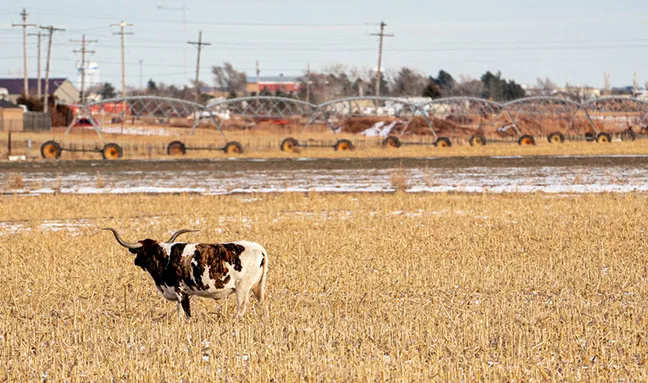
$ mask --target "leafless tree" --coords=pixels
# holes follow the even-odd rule
[[[406,96],[419,96],[422,94],[427,82],[426,77],[410,68],[404,67],[391,79],[389,87],[393,96],[401,97]]]
[[[479,80],[473,78],[467,75],[459,75],[459,81],[456,82],[452,89],[447,96],[455,96],[476,97],[480,97],[483,91],[484,84]]]
[[[243,72],[236,71],[231,63],[226,62],[223,66],[212,66],[212,72],[214,76],[214,83],[216,87],[225,91],[231,94],[235,94],[239,95],[244,94],[246,90],[247,80],[246,74]]]
[[[538,77],[536,81],[536,86],[537,90],[539,93],[539,95],[545,96],[549,96],[553,94],[558,87],[554,82],[547,77],[544,78]]]

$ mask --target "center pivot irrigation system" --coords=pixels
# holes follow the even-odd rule
[[[339,137],[340,133],[360,133],[368,136],[384,138],[382,145],[392,147],[399,147],[404,144],[412,144],[433,145],[441,147],[451,147],[451,141],[445,137],[438,137],[432,126],[428,117],[421,109],[419,105],[401,99],[382,97],[351,97],[327,102],[318,106],[300,132],[298,138],[289,137],[283,140],[280,146],[281,150],[289,152],[298,147],[331,147],[338,151],[352,150],[354,147],[352,141]],[[314,125],[323,123],[333,135],[334,141],[325,141],[317,139],[304,139],[305,132]],[[411,141],[401,141],[401,136],[414,129],[421,139],[417,142]],[[357,131],[359,127],[363,132]]]
[[[623,141],[633,141],[640,138],[644,138],[648,137],[648,102],[643,100],[614,96],[594,100],[584,103],[581,107],[592,129],[597,135],[597,140],[601,142],[611,142],[612,136],[605,131],[616,131],[619,138]]]
[[[71,146],[65,146],[54,140],[47,141],[41,147],[41,154],[43,158],[58,159],[63,151],[80,152],[94,152],[101,153],[104,159],[111,160],[121,158],[123,154],[121,146],[115,143],[105,143],[102,132],[117,133],[124,133],[124,129],[145,129],[151,127],[168,126],[191,127],[189,134],[194,134],[195,129],[200,125],[206,124],[216,128],[225,145],[218,147],[207,147],[189,148],[180,140],[176,140],[168,144],[167,151],[168,155],[183,154],[188,150],[220,150],[230,153],[243,151],[239,143],[227,141],[215,116],[205,110],[203,105],[179,99],[151,96],[134,96],[123,98],[114,98],[79,106],[75,106],[76,112],[72,121],[65,131],[64,138],[68,135],[73,128],[78,127],[85,128],[91,126],[97,134],[104,146],[90,149],[83,148],[77,149]]]
[[[298,100],[289,98],[266,96],[258,96],[226,100],[208,104],[206,108],[207,113],[218,116],[219,130],[229,120],[229,125],[248,127],[255,126],[262,122],[281,127],[288,127],[301,124],[316,113],[317,106],[313,104]],[[281,146],[283,150],[291,144],[285,139]]]
[[[626,142],[648,137],[648,102],[620,96],[599,98],[582,104],[556,97],[529,97],[502,104],[488,100],[469,97],[451,97],[416,103],[403,99],[384,97],[353,97],[334,100],[318,105],[290,98],[263,96],[248,97],[217,101],[206,106],[179,99],[151,96],[133,96],[105,100],[75,107],[73,122],[66,128],[65,138],[74,127],[93,128],[102,144],[89,149],[63,145],[55,140],[46,141],[41,148],[43,158],[58,159],[64,151],[101,153],[105,160],[122,158],[123,150],[117,143],[105,143],[102,133],[124,134],[129,129],[151,130],[148,128],[164,126],[185,128],[186,135],[169,143],[166,149],[168,155],[184,155],[189,150],[213,150],[231,154],[243,153],[244,147],[237,141],[228,141],[223,128],[246,128],[264,124],[298,132],[297,138],[288,137],[281,141],[280,150],[288,152],[311,147],[331,147],[338,151],[350,150],[354,148],[350,135],[357,139],[363,136],[373,143],[379,140],[384,147],[396,148],[406,145],[427,145],[439,147],[451,147],[453,140],[469,137],[470,146],[481,146],[492,143],[516,143],[520,145],[536,145],[535,137],[546,135],[549,143],[558,144],[568,140],[611,142],[614,136]],[[200,128],[212,129],[221,142],[191,146],[186,141]],[[331,132],[332,138],[328,140],[311,131],[318,125],[321,132]]]

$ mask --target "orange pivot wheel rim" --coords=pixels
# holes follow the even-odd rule
[[[107,159],[117,159],[119,156],[119,152],[116,148],[112,147],[108,148],[107,148],[105,152],[105,155]]]
[[[181,146],[176,144],[177,145],[172,145],[169,149],[169,153],[172,155],[179,155],[183,154],[183,151]]]
[[[525,139],[521,140],[521,145],[525,146],[532,145],[532,143],[531,139],[527,138],[523,138]]]
[[[58,153],[58,149],[54,144],[50,143],[46,145],[45,145],[43,149],[43,153],[46,158],[56,158]]]

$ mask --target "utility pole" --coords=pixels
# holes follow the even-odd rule
[[[32,36],[37,36],[37,97],[40,101],[42,95],[41,78],[41,72],[42,74],[41,65],[41,55],[42,51],[41,46],[41,39],[42,35],[41,31],[38,31],[38,33],[32,33],[27,35]]]
[[[84,33],[81,41],[77,40],[70,40],[70,42],[77,43],[81,43],[81,50],[75,50],[74,53],[81,53],[82,57],[81,62],[81,105],[85,104],[85,77],[86,63],[85,59],[87,54],[92,54],[96,52],[87,50],[87,45],[91,43],[95,43],[99,40],[86,40]]]
[[[122,98],[126,98],[126,86],[125,63],[125,35],[132,35],[132,32],[125,32],[125,28],[135,26],[132,24],[128,24],[122,21],[118,24],[113,24],[110,26],[116,26],[120,27],[120,32],[114,33],[112,34],[117,35],[121,35],[121,54],[122,76]]]
[[[168,7],[160,5],[157,5],[157,8],[161,10],[182,11],[183,15],[183,38],[187,38],[186,19],[186,11],[190,9],[189,8],[183,5],[182,7]],[[186,47],[185,46],[183,54],[184,62],[184,73],[188,74],[186,57],[187,57]]]
[[[256,62],[256,78],[257,92],[257,96],[259,96],[261,91],[260,84],[260,65],[258,59]]]
[[[202,30],[199,33],[199,40],[196,42],[188,41],[188,44],[197,46],[197,54],[196,77],[195,81],[196,95],[196,103],[200,103],[200,94],[199,79],[200,59],[201,55],[202,47],[212,45],[202,41]]]
[[[24,73],[24,93],[25,97],[29,97],[28,78],[28,74],[27,51],[27,27],[36,27],[36,24],[27,24],[27,20],[28,14],[25,8],[20,14],[22,16],[23,24],[12,24],[13,27],[23,27],[23,43],[24,65],[23,69]]]
[[[143,70],[142,68],[143,60],[140,59],[139,62],[139,88],[140,90],[143,89]]]
[[[40,28],[48,31],[49,33],[48,47],[46,64],[45,85],[44,108],[44,112],[48,112],[49,84],[49,77],[50,69],[51,53],[53,33],[56,31],[64,31],[64,29],[56,28],[50,25],[51,26],[41,26]]]
[[[310,64],[307,64],[306,79],[306,102],[310,102]]]
[[[370,34],[373,36],[380,36],[379,42],[378,65],[376,78],[375,93],[376,97],[380,97],[380,86],[382,78],[382,63],[383,41],[384,37],[393,37],[393,34],[384,34],[384,30],[387,25],[383,22],[380,22],[380,34]]]

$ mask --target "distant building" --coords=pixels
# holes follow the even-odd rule
[[[8,101],[4,100],[0,100],[0,132],[20,131],[24,131],[24,124],[23,120],[24,114],[24,109],[17,105]]]
[[[278,91],[286,93],[294,92],[295,93],[299,92],[301,83],[298,81],[298,77],[292,76],[261,76],[258,84],[256,77],[247,77],[247,83],[246,90],[249,94],[253,92],[259,94],[261,91],[266,90],[274,94]]]
[[[572,86],[563,88],[545,89],[527,85],[522,86],[527,97],[546,96],[562,98],[573,100],[581,100],[585,101],[600,98],[602,93],[600,89],[592,87],[584,87]]]
[[[265,89],[274,95],[278,91],[285,93],[295,93],[299,92],[301,83],[298,81],[298,77],[288,76],[261,76],[257,85],[256,77],[248,77],[246,87],[245,94],[237,94],[238,97],[249,95],[253,93],[258,94]],[[201,87],[201,93],[205,94],[217,99],[229,97],[229,92],[226,90],[219,87]]]
[[[60,103],[69,105],[79,103],[79,92],[72,82],[71,82],[65,78],[49,78],[49,90],[50,96],[54,96],[58,101]],[[15,103],[18,98],[24,93],[24,78],[0,78],[0,88],[6,89],[7,96],[7,100]],[[29,95],[36,95],[37,91],[38,80],[33,78],[28,79]],[[41,79],[41,89],[43,93],[45,90],[45,80]]]

